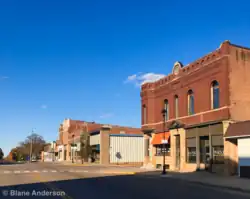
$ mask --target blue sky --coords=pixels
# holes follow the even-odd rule
[[[236,5],[231,1],[218,1],[212,0],[205,3],[198,1],[157,1],[142,1],[132,0],[120,1],[114,0],[110,1],[96,0],[91,1],[41,0],[11,0],[1,2],[0,9],[0,115],[1,132],[0,146],[6,153],[29,134],[33,128],[47,140],[51,141],[57,138],[59,124],[66,118],[140,127],[140,88],[136,85],[147,79],[153,79],[170,72],[175,61],[180,61],[186,64],[218,48],[222,41],[227,40],[240,45],[250,46],[250,23],[249,2],[239,0]],[[129,77],[137,81],[127,81]]]

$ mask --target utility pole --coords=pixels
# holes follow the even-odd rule
[[[32,132],[30,140],[30,156],[29,161],[31,164],[32,158],[32,149],[33,151],[32,147],[33,143],[32,136],[34,131],[33,130],[32,128]]]
[[[165,162],[166,156],[165,158],[166,154],[166,143],[165,130],[166,116],[167,112],[166,114],[166,109],[164,109],[162,110],[163,122],[163,144],[162,142],[163,146],[163,165],[162,170],[163,168],[162,173],[162,175],[165,175],[166,173],[166,167]]]

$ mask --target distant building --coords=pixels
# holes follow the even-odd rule
[[[93,122],[89,122],[81,121],[77,120],[65,119],[63,123],[59,126],[59,138],[57,143],[61,143],[57,147],[58,156],[57,159],[59,161],[74,161],[81,161],[83,155],[86,162],[89,155],[94,156],[96,160],[102,163],[106,163],[110,161],[106,158],[108,158],[109,150],[109,144],[108,140],[104,138],[100,138],[100,135],[105,135],[101,132],[105,132],[108,134],[138,134],[142,136],[143,134],[140,128],[123,127],[116,125],[108,125],[108,131],[106,128],[107,125]],[[82,132],[88,140],[88,143],[86,143],[91,149],[91,154],[81,154],[81,144],[80,139]],[[94,138],[101,140],[105,140],[102,145],[99,143],[93,144],[93,139],[94,139],[93,135],[98,135]],[[144,148],[141,148],[142,153]],[[99,133],[99,139],[98,136]]]
[[[145,135],[145,165],[152,165],[153,167],[162,166],[163,162],[163,145],[162,141],[165,133],[165,140],[168,140],[166,164],[171,170],[188,171],[194,171],[198,169],[207,169],[214,172],[233,174],[237,173],[237,169],[238,159],[236,154],[237,150],[237,143],[227,139],[224,136],[229,124],[238,121],[250,120],[250,49],[232,44],[228,40],[221,44],[219,48],[199,59],[185,66],[179,61],[174,64],[172,73],[154,83],[146,83],[141,86],[141,99],[142,129]],[[166,110],[165,119],[161,114],[162,109]],[[163,130],[164,120],[166,125]]]

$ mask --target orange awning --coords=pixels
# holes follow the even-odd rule
[[[159,133],[155,134],[155,135],[151,143],[152,145],[156,145],[163,144],[162,141],[163,139],[164,141],[164,133]],[[165,132],[165,140],[169,140],[170,134],[170,132]]]

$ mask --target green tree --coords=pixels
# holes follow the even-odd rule
[[[80,135],[80,150],[82,162],[83,165],[84,161],[88,161],[88,158],[91,153],[91,149],[89,143],[89,138],[90,138],[87,132],[82,132]]]
[[[17,147],[11,150],[12,157],[12,160],[17,161],[23,161],[24,159],[25,158],[29,156],[24,154],[23,153],[23,149],[21,147]]]
[[[0,149],[0,160],[2,160],[4,156],[4,154],[1,148]]]

